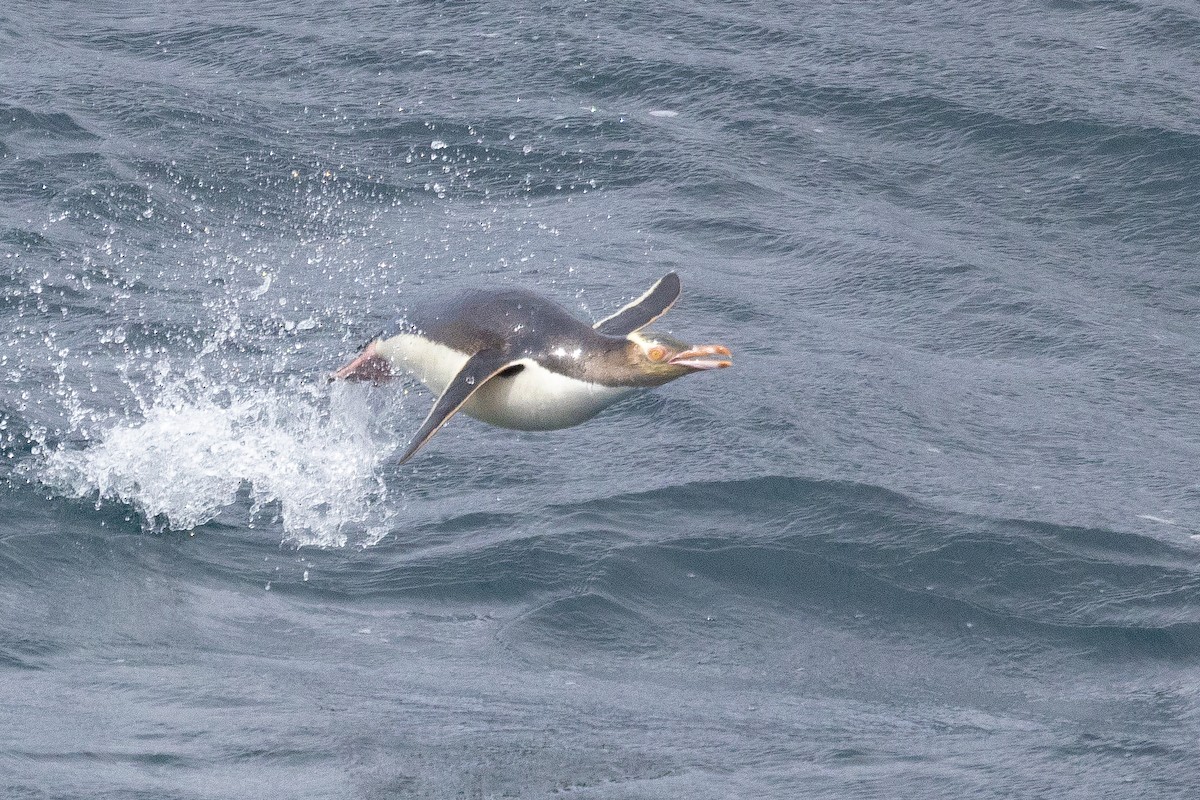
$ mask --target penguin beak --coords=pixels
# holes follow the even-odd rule
[[[379,383],[393,376],[388,361],[376,353],[376,342],[370,342],[359,354],[356,358],[330,376],[330,381],[341,379],[355,381],[370,381],[374,383]]]
[[[703,345],[693,347],[678,353],[668,360],[670,364],[684,367],[695,370],[705,370],[732,367],[732,361],[727,358],[714,358],[718,356],[731,357],[732,353],[725,345]]]

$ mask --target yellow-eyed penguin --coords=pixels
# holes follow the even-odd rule
[[[551,430],[580,424],[635,390],[658,386],[692,372],[731,366],[730,350],[722,345],[691,346],[666,336],[641,331],[666,312],[680,295],[681,283],[674,271],[663,277],[647,292],[612,315],[589,327],[552,301],[524,290],[474,291],[431,305],[393,323],[363,348],[355,359],[332,375],[336,379],[380,381],[401,372],[411,374],[440,396],[399,462],[407,461],[458,411],[497,426],[525,430]]]

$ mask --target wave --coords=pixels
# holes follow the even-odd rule
[[[526,608],[505,634],[527,641],[569,640],[601,649],[639,650],[661,640],[672,626],[670,608],[698,615],[697,594],[715,593],[734,602],[830,617],[844,624],[901,632],[915,625],[983,636],[1069,640],[1098,652],[1172,656],[1200,654],[1200,570],[1193,541],[1161,541],[1130,533],[945,511],[878,487],[777,476],[694,484],[541,507],[524,513],[469,513],[416,524],[411,519],[369,550],[309,552],[312,577],[282,576],[273,589],[346,599],[405,598],[411,602],[517,604]]]
[[[293,545],[336,548],[306,551],[303,570],[274,576],[272,590],[358,600],[384,597],[442,604],[483,602],[527,606],[509,635],[540,641],[566,637],[600,648],[640,649],[659,641],[667,626],[662,609],[686,605],[699,586],[744,601],[898,631],[911,624],[944,625],[982,635],[1068,639],[1109,652],[1200,655],[1200,570],[1194,541],[1162,541],[1131,533],[946,511],[875,486],[775,476],[690,484],[506,513],[475,512],[422,521],[409,515],[401,522],[402,505],[384,467],[390,450],[371,439],[361,396],[334,398],[325,412],[314,399],[261,391],[232,400],[199,399],[154,407],[140,423],[119,427],[88,449],[59,448],[47,452],[36,477],[62,496],[130,508],[151,530],[192,529],[211,535],[228,528],[230,512],[251,518],[269,508]],[[191,552],[206,570],[241,580],[246,558]],[[260,553],[262,541],[247,537],[236,520],[234,548]]]

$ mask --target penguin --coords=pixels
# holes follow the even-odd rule
[[[411,374],[439,396],[398,463],[408,461],[459,411],[495,426],[523,430],[554,430],[580,424],[630,393],[664,384],[687,374],[732,366],[731,352],[724,344],[693,345],[642,329],[666,313],[681,293],[680,277],[671,271],[632,303],[592,325],[580,321],[557,303],[521,289],[476,290],[424,307],[392,323],[361,349],[358,355],[330,378],[379,383],[400,374]]]

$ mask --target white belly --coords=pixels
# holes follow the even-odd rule
[[[624,387],[610,387],[578,380],[549,371],[533,361],[522,359],[524,369],[512,377],[495,377],[483,385],[464,406],[463,411],[471,416],[497,426],[526,430],[547,430],[569,427],[586,421],[608,406],[635,390]]]
[[[472,417],[497,426],[525,430],[548,430],[569,427],[586,421],[611,404],[635,391],[627,387],[613,387],[582,381],[549,371],[530,359],[520,359],[523,370],[510,377],[495,377],[488,381],[473,394],[462,410]],[[470,356],[418,336],[401,334],[378,344],[377,352],[397,368],[411,373],[439,396],[466,363]]]

